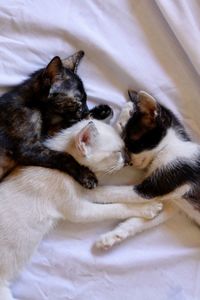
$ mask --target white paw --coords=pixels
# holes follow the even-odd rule
[[[154,202],[154,203],[146,205],[146,208],[145,208],[143,217],[149,219],[151,219],[155,217],[161,212],[163,208],[163,204],[159,202]]]
[[[127,238],[127,233],[122,231],[114,231],[110,232],[100,236],[100,237],[95,244],[96,248],[103,250],[107,250],[109,249],[116,244],[121,242]]]
[[[116,128],[118,132],[122,132],[124,129],[134,110],[134,109],[133,105],[134,106],[133,102],[130,101],[126,103],[121,112],[118,120],[116,124]]]

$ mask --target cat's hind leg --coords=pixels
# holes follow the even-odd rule
[[[117,244],[130,237],[132,237],[141,232],[159,225],[160,224],[166,222],[167,220],[171,218],[178,212],[177,208],[173,205],[169,203],[167,203],[164,207],[163,211],[155,218],[151,220],[147,220],[139,218],[131,218],[121,223],[113,230],[107,233],[100,236],[100,237],[95,244],[96,247],[103,250],[107,250],[116,244]]]

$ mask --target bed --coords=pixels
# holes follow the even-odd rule
[[[170,108],[180,113],[185,123],[196,141],[200,138],[200,25],[200,0],[106,0],[50,0],[8,0],[0,2],[0,85],[2,93],[12,86],[21,82],[27,75],[48,63],[53,56],[58,55],[65,57],[77,50],[83,49],[86,53],[78,72],[85,84],[90,105],[106,102],[113,106],[116,117],[127,98],[127,88],[146,90]],[[132,300],[191,300],[200,299],[200,229],[183,215],[180,214],[167,223],[127,241],[108,252],[98,252],[93,249],[93,244],[100,234],[112,228],[117,223],[113,222],[83,225],[63,222],[43,240],[31,261],[12,284],[12,290],[15,297],[22,300]]]

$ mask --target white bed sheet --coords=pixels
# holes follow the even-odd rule
[[[0,5],[0,78],[1,92],[25,79],[29,73],[43,66],[55,55],[66,56],[76,50],[82,49],[87,53],[78,71],[84,82],[91,104],[106,102],[113,105],[116,115],[125,100],[128,88],[143,89],[151,93],[162,102],[173,109],[179,108],[184,120],[197,140],[200,136],[199,100],[200,84],[199,76],[200,70],[200,0],[109,0],[105,1],[97,0],[33,0],[1,0]],[[180,215],[166,224],[129,240],[107,253],[97,253],[91,248],[98,235],[113,227],[114,223],[79,225],[62,223],[44,239],[30,263],[12,285],[13,294],[21,300],[89,300],[122,300],[168,300],[193,300],[200,299],[200,238],[200,230],[184,216]]]

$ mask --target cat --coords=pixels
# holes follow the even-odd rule
[[[107,249],[129,237],[164,222],[170,218],[180,210],[200,225],[200,146],[192,141],[180,120],[174,114],[174,113],[162,105],[146,92],[141,91],[137,93],[133,91],[129,91],[130,100],[125,106],[122,111],[116,126],[118,130],[122,135],[126,146],[131,154],[133,166],[138,169],[145,170],[144,176],[140,183],[135,185],[133,189],[134,199],[133,203],[143,203],[151,200],[164,201],[165,205],[163,211],[153,220],[147,221],[140,219],[132,218],[120,224],[112,231],[106,234],[102,235],[95,245],[99,248]],[[128,201],[125,197],[123,201]]]
[[[6,176],[17,164],[26,165],[34,165],[57,169],[65,172],[70,175],[86,188],[92,188],[96,186],[97,182],[96,176],[87,168],[81,165],[69,154],[48,149],[42,142],[46,136],[52,134],[60,129],[69,127],[81,119],[90,115],[99,119],[103,119],[112,114],[111,108],[106,105],[102,105],[89,111],[86,102],[87,98],[83,83],[76,73],[80,61],[84,54],[82,50],[65,59],[63,61],[57,56],[52,59],[46,68],[41,69],[32,74],[29,79],[14,88],[0,97],[0,179]]]
[[[8,287],[8,283],[24,265],[28,261],[38,244],[46,233],[53,227],[55,227],[59,220],[68,220],[82,223],[115,219],[126,219],[132,216],[148,218],[153,218],[159,213],[162,208],[162,204],[155,202],[148,204],[141,204],[137,205],[116,203],[112,204],[113,200],[119,202],[125,197],[131,202],[133,198],[132,186],[121,186],[121,194],[118,194],[118,186],[99,186],[93,190],[86,189],[79,185],[72,177],[59,171],[40,167],[30,166],[29,167],[17,167],[0,185],[0,299],[7,300],[12,300],[13,298]],[[126,158],[123,141],[113,127],[98,120],[83,120],[69,128],[62,131],[53,137],[45,141],[45,145],[50,149],[58,151],[66,151],[74,156],[78,162],[87,166],[100,178],[102,174],[110,174],[124,167],[126,163]]]

